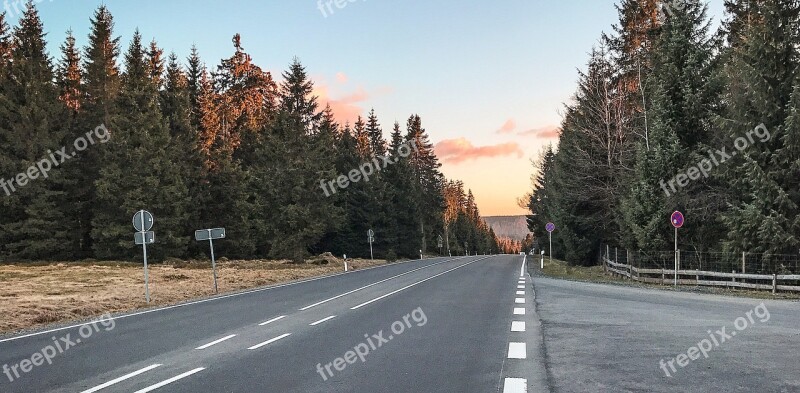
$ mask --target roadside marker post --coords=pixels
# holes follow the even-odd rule
[[[368,239],[370,247],[370,252],[371,260],[374,261],[373,246],[374,239],[375,235],[374,231],[371,229],[369,229],[368,232]]]
[[[155,241],[155,233],[149,230],[153,228],[154,220],[153,215],[149,212],[145,210],[141,210],[134,214],[132,221],[134,228],[137,231],[134,236],[135,244],[142,245],[143,250],[144,272],[146,302],[150,304],[149,282],[147,252],[147,244],[153,244]]]
[[[347,258],[346,254],[343,255],[344,263],[344,271],[347,272],[348,270]]]
[[[226,235],[225,228],[215,228],[211,229],[196,230],[195,234],[195,239],[198,241],[209,241],[212,264],[212,271],[214,283],[214,287],[215,293],[218,293],[218,282],[216,268],[214,248],[213,244],[213,240],[218,239],[224,239]]]

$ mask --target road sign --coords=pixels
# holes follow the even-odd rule
[[[145,210],[139,210],[133,217],[133,225],[137,232],[144,232],[149,231],[153,228],[154,220],[153,215],[149,212]]]
[[[136,232],[134,235],[135,245],[142,245],[151,244],[155,243],[155,234],[151,230],[146,232]]]
[[[195,237],[197,241],[215,240],[220,239],[225,239],[225,228],[215,228],[213,229],[209,229],[197,230],[195,233]]]
[[[133,225],[137,232],[134,236],[135,243],[142,246],[143,252],[144,270],[145,290],[146,302],[150,304],[150,302],[148,268],[147,253],[147,244],[153,244],[155,241],[155,233],[150,231],[152,229],[154,222],[154,218],[152,214],[145,210],[140,210],[134,214],[132,221]]]
[[[555,231],[556,227],[554,223],[550,222],[549,221],[546,225],[546,230],[548,231],[549,235],[549,253],[550,261],[552,264],[552,235],[553,231]]]
[[[371,229],[369,229],[368,232],[368,237],[374,237],[375,235],[374,231]]]
[[[216,268],[214,248],[213,245],[213,240],[218,239],[225,239],[225,228],[215,228],[213,229],[209,229],[197,230],[195,233],[195,237],[197,241],[209,241],[210,250],[212,262],[212,272],[213,276],[214,286],[215,293],[218,293],[218,284]]]
[[[671,221],[672,225],[676,228],[680,228],[684,225],[685,221],[684,215],[679,211],[675,211],[672,215],[671,217]]]
[[[439,235],[437,239],[437,244],[439,249],[441,249],[443,246],[443,239],[441,235]]]

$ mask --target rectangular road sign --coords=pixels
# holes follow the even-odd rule
[[[195,237],[197,241],[201,241],[221,239],[225,238],[225,228],[214,228],[216,229],[197,230],[195,233]]]
[[[146,232],[136,232],[134,238],[135,236],[135,245],[151,244],[155,243],[155,235],[153,231],[150,231]]]

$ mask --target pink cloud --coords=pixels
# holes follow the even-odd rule
[[[347,83],[348,79],[347,75],[342,72],[338,72],[335,76],[338,83],[343,84]]]
[[[517,125],[514,119],[512,118],[513,119],[508,119],[504,125],[499,129],[497,131],[498,134],[506,134],[511,133],[516,129]]]
[[[525,154],[519,145],[514,142],[487,146],[474,146],[469,140],[462,138],[446,140],[439,142],[435,147],[436,154],[446,163],[459,164],[471,160],[475,160],[483,158],[492,158],[516,155],[520,158]]]
[[[559,136],[561,131],[560,127],[556,126],[547,126],[525,131],[519,132],[518,135],[525,136],[533,136],[539,139],[557,139]]]

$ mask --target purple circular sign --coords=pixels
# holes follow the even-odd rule
[[[546,230],[549,232],[553,232],[556,228],[555,224],[551,222],[546,224]]]
[[[684,225],[685,221],[684,216],[680,211],[676,211],[672,214],[671,219],[671,221],[672,225],[676,228],[680,228]]]

